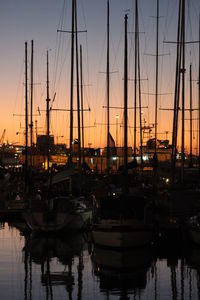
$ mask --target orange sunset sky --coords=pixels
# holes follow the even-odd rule
[[[60,33],[56,29],[71,30],[71,0],[37,0],[33,1],[17,0],[7,0],[2,5],[0,14],[0,33],[1,39],[0,62],[0,84],[1,88],[0,101],[1,105],[0,116],[0,136],[6,128],[5,140],[19,144],[24,144],[24,105],[25,101],[24,92],[24,42],[28,41],[28,53],[29,59],[28,70],[30,79],[30,58],[31,40],[34,39],[34,125],[37,120],[39,134],[45,133],[46,79],[46,50],[49,49],[50,73],[50,99],[56,94],[55,102],[51,103],[53,108],[69,108],[70,98],[70,34]],[[77,0],[78,14],[78,26],[80,30],[87,30],[87,33],[79,33],[79,42],[83,47],[84,104],[85,108],[91,107],[91,111],[84,114],[85,122],[85,146],[90,144],[94,147],[104,147],[106,143],[106,126],[94,124],[106,123],[106,110],[101,107],[106,104],[106,76],[102,72],[106,72],[106,0]],[[134,0],[110,0],[110,70],[115,72],[110,77],[110,105],[123,107],[123,66],[124,32],[124,16],[128,9],[129,79],[134,79]],[[155,94],[155,63],[156,35],[156,0],[140,0],[139,5],[140,47],[141,73],[142,79],[149,79],[141,81],[142,97],[142,106],[149,106],[143,109],[142,119],[146,121],[146,126],[154,122],[154,110],[155,96],[147,94]],[[167,94],[158,97],[158,108],[173,108],[176,55],[176,45],[163,43],[163,41],[176,41],[177,30],[178,0],[160,0],[160,12],[159,37],[159,94]],[[198,108],[198,87],[197,83],[199,58],[198,53],[198,44],[186,45],[186,107],[189,107],[189,67],[192,63],[193,108]],[[55,137],[55,142],[66,143],[69,147],[69,113],[51,111],[51,132]],[[198,41],[198,31],[200,4],[199,0],[191,0],[186,3],[186,41]],[[158,138],[171,138],[172,124],[172,112],[158,110]],[[111,131],[112,136],[116,140],[116,115],[119,115],[118,126],[118,146],[123,144],[123,110],[116,110],[112,109],[110,113]],[[129,110],[128,123],[129,127],[128,145],[133,146],[133,110]],[[129,80],[129,108],[134,106],[134,82]],[[193,145],[195,153],[198,142],[197,133],[197,120],[194,120]],[[189,137],[189,121],[186,119],[186,149],[188,149]],[[76,80],[74,86],[74,103],[76,103]],[[74,126],[77,127],[76,113],[74,113]],[[77,137],[77,129],[74,127],[74,137]],[[186,112],[184,117],[188,118],[190,113]],[[197,111],[192,114],[197,119]],[[38,115],[38,107],[42,114]],[[180,146],[180,133],[178,140]],[[17,114],[22,116],[13,116]]]

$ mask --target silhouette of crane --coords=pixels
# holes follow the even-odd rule
[[[0,139],[0,145],[2,145],[5,137],[6,129],[4,129],[2,135]]]

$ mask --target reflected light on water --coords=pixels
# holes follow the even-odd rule
[[[199,299],[200,291],[199,285],[200,263],[199,255],[200,249],[196,248],[188,249],[185,251],[177,248],[173,251],[174,244],[171,244],[171,249],[150,247],[123,251],[118,251],[110,249],[101,249],[90,244],[87,240],[87,236],[79,234],[68,237],[36,237],[26,233],[25,228],[23,224],[13,224],[1,223],[0,238],[0,299],[88,299],[86,300],[110,299]]]

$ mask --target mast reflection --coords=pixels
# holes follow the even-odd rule
[[[189,270],[189,279],[190,291],[191,295],[190,299],[192,299],[192,296],[194,284],[196,285],[198,299],[200,299],[200,247],[195,245],[195,246],[193,245],[189,250],[187,254],[186,260]],[[193,275],[192,277],[193,273],[195,278],[195,283],[194,282]]]
[[[33,263],[41,266],[41,283],[45,290],[46,300],[54,299],[55,288],[59,286],[64,286],[68,295],[68,299],[73,299],[73,292],[76,284],[75,280],[75,276],[73,272],[74,260],[76,256],[78,259],[78,266],[77,287],[78,299],[82,300],[82,290],[83,286],[82,281],[82,273],[84,268],[83,263],[83,251],[86,243],[84,235],[79,234],[69,238],[59,237],[42,237],[30,235],[25,237],[25,245],[23,250],[24,256],[25,284],[24,282],[24,299],[32,299],[32,265]],[[63,266],[62,271],[59,268]]]

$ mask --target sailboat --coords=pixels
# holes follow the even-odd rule
[[[69,167],[53,176],[52,169],[50,173],[49,162],[49,150],[48,153],[48,166],[49,180],[40,187],[40,191],[35,194],[34,198],[31,202],[31,206],[29,210],[24,213],[24,217],[30,229],[37,232],[54,233],[70,230],[84,230],[90,225],[92,218],[93,212],[91,199],[86,199],[82,195],[74,196],[72,192],[72,176],[74,172],[72,164],[72,150],[70,147]],[[76,0],[72,0],[72,48],[74,52],[74,34],[76,37],[76,48],[78,47],[77,38],[77,23]],[[49,139],[49,75],[48,50],[47,52],[47,125],[47,135]],[[65,189],[64,194],[59,190],[58,185],[63,183],[65,181]],[[70,142],[72,140],[73,123],[70,121]],[[79,89],[78,78],[78,70],[77,73],[77,94]],[[71,102],[71,112],[73,112],[73,101]],[[72,67],[74,63],[73,59],[75,54],[73,52],[72,59]],[[72,90],[73,88],[73,71],[71,79],[72,81]],[[79,176],[81,171],[81,165],[80,163]],[[71,90],[71,95],[73,100],[73,94]],[[80,121],[78,125],[80,132]],[[81,164],[81,156],[79,161]],[[78,63],[78,57],[76,57],[77,61]],[[79,145],[80,143],[80,137],[79,139]],[[72,145],[72,142],[69,143]]]
[[[126,13],[125,18],[125,44],[124,51],[125,55],[124,62],[124,137],[124,169],[122,174],[117,176],[122,183],[121,186],[110,185],[108,191],[104,186],[104,195],[97,196],[97,221],[93,226],[92,237],[95,244],[102,246],[122,248],[137,247],[142,246],[151,242],[153,237],[152,226],[147,224],[150,218],[150,214],[148,214],[149,208],[149,201],[143,194],[139,194],[129,192],[129,188],[128,183],[129,179],[128,174],[127,140],[127,111],[128,89],[128,72],[127,41],[127,29],[128,17]],[[109,12],[109,1],[107,1],[107,7]],[[108,15],[108,25],[109,23],[109,13]],[[136,1],[136,8],[137,6],[137,0]]]

